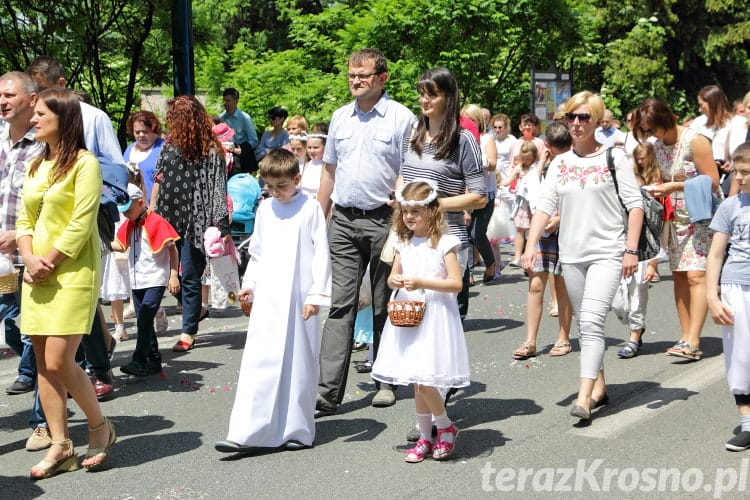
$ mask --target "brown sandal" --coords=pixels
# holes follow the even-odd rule
[[[524,360],[536,356],[536,346],[528,342],[523,342],[512,354],[513,359],[520,360]]]
[[[569,354],[572,350],[572,345],[568,342],[558,342],[553,345],[549,352],[549,356],[563,356]]]

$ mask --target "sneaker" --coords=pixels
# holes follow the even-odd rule
[[[157,374],[161,372],[161,364],[156,362],[150,363],[144,363],[137,361],[131,361],[131,362],[120,367],[121,371],[126,374],[138,377],[145,377],[149,375]]]
[[[114,397],[114,388],[112,382],[111,370],[109,374],[103,375],[94,375],[92,378],[92,382],[97,398],[98,402],[108,401]]]
[[[380,389],[373,398],[372,402],[372,406],[380,408],[385,407],[393,406],[396,402],[395,392],[391,389]]]
[[[742,431],[727,442],[725,446],[727,450],[732,451],[742,451],[746,450],[750,448],[750,431]]]
[[[169,324],[168,321],[166,311],[163,307],[160,307],[155,317],[154,326],[156,333],[162,335],[167,333]]]
[[[32,432],[31,436],[27,440],[25,445],[26,451],[38,451],[46,449],[51,446],[51,438],[47,427],[37,426]]]
[[[16,379],[13,384],[6,388],[6,394],[11,395],[16,395],[30,392],[34,390],[34,383],[25,381],[20,379]]]

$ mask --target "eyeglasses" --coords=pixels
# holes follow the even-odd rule
[[[580,124],[586,124],[590,122],[591,118],[591,113],[575,113],[569,112],[565,114],[565,118],[566,122],[570,123],[574,123],[577,119]]]
[[[372,72],[374,73],[366,74],[357,74],[349,73],[347,76],[349,81],[354,81],[358,79],[361,81],[367,80],[376,75],[381,74],[378,72]]]

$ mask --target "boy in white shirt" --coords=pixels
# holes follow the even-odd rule
[[[161,358],[154,328],[154,320],[166,288],[173,294],[179,292],[178,266],[179,262],[178,253],[174,242],[179,239],[177,232],[165,219],[148,209],[143,192],[133,184],[128,184],[129,201],[117,208],[128,219],[120,227],[112,246],[112,250],[124,252],[130,247],[129,266],[133,301],[136,314],[138,335],[136,345],[131,362],[119,368],[123,373],[139,377],[143,377],[161,372]]]

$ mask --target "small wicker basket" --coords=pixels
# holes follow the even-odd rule
[[[424,316],[426,305],[425,301],[400,301],[392,300],[387,303],[387,309],[390,321],[394,326],[405,327],[415,327],[420,324]],[[398,291],[398,288],[393,294],[391,298],[394,299]]]
[[[6,275],[0,276],[0,294],[4,294],[13,293],[18,290],[18,271],[14,269],[14,272]]]

